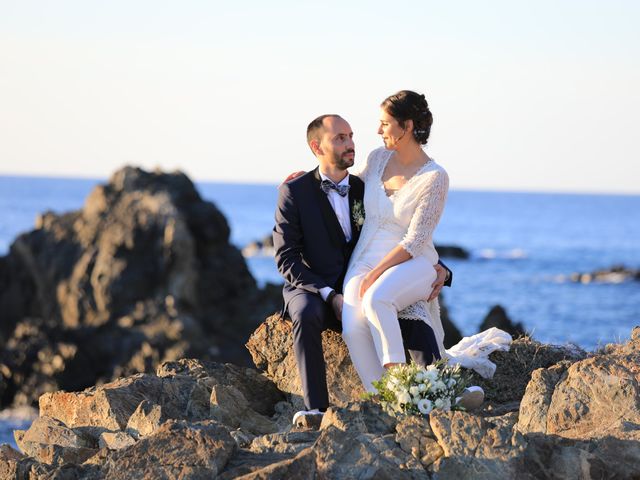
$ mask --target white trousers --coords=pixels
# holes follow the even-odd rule
[[[352,361],[367,391],[374,392],[372,382],[380,379],[385,372],[384,365],[390,363],[406,363],[405,351],[398,319],[398,312],[420,300],[426,299],[431,292],[431,286],[436,278],[436,271],[425,257],[417,257],[390,268],[381,275],[366,292],[362,299],[358,298],[361,280],[372,269],[364,264],[355,266],[349,271],[344,288],[344,300],[342,320],[343,338],[348,347]]]

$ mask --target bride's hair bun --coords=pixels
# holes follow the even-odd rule
[[[413,135],[415,139],[419,144],[423,145],[427,143],[433,121],[433,117],[424,94],[419,94],[409,90],[402,90],[388,97],[382,102],[381,106],[386,112],[397,120],[401,128],[405,128],[406,120],[412,120],[414,126]]]

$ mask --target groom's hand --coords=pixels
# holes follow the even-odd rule
[[[331,306],[337,319],[341,322],[342,321],[343,299],[343,295],[341,294],[336,294],[332,296],[331,302]]]
[[[432,288],[432,292],[427,301],[431,301],[438,297],[439,294],[444,285],[445,280],[447,275],[446,270],[439,264],[435,264],[434,268],[437,274],[436,280],[434,282],[431,286]]]

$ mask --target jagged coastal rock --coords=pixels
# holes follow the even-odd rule
[[[475,412],[434,412],[428,417],[389,417],[375,402],[352,399],[353,380],[344,374],[352,368],[344,358],[338,336],[324,336],[331,387],[344,400],[326,413],[318,431],[290,426],[296,394],[282,391],[277,386],[294,390],[284,379],[289,362],[283,342],[263,345],[260,351],[251,351],[265,372],[233,365],[187,359],[162,364],[155,374],[138,374],[77,393],[58,392],[45,394],[40,400],[40,416],[28,430],[15,432],[20,452],[5,445],[0,450],[0,478],[32,479],[67,478],[103,479],[148,478],[186,479],[379,478],[421,479],[436,478],[536,479],[541,478],[636,478],[640,470],[640,373],[640,328],[633,330],[631,341],[589,355],[574,349],[539,344],[527,338],[516,339],[510,351],[491,354],[500,372],[487,390],[487,407]],[[249,348],[256,349],[261,341],[275,341],[276,329],[286,334],[286,322],[269,319],[254,333]],[[515,374],[524,388],[512,389]]]
[[[9,254],[0,259],[0,407],[35,403],[42,393],[61,389],[76,390],[138,372],[152,372],[160,362],[186,357],[206,358],[249,365],[250,359],[242,345],[248,336],[267,314],[277,310],[280,300],[279,290],[259,291],[239,250],[229,243],[229,227],[224,217],[213,204],[202,199],[191,181],[182,173],[148,172],[127,166],[116,172],[107,183],[94,188],[81,210],[63,214],[45,213],[39,217],[35,230],[19,236],[11,246]]]

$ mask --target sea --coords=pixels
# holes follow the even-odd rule
[[[578,272],[590,272],[619,265],[640,270],[640,195],[617,195],[475,191],[451,190],[444,213],[434,237],[436,244],[460,246],[470,252],[470,259],[442,259],[454,273],[453,287],[444,289],[443,297],[452,319],[464,335],[474,334],[493,305],[501,305],[513,321],[521,322],[528,333],[539,341],[557,344],[575,344],[587,350],[594,350],[610,342],[619,342],[628,339],[632,328],[640,323],[640,280],[608,281],[585,283],[570,281],[570,274]],[[0,256],[7,253],[13,240],[18,234],[33,229],[36,216],[45,211],[64,212],[81,208],[91,190],[105,179],[77,179],[0,176]],[[197,182],[196,186],[204,198],[213,202],[225,215],[231,227],[231,242],[240,248],[271,234],[278,185],[204,182]],[[256,255],[247,258],[248,266],[259,284],[282,282],[271,255]],[[0,442],[9,441],[0,427]],[[0,426],[8,422],[0,417]]]

